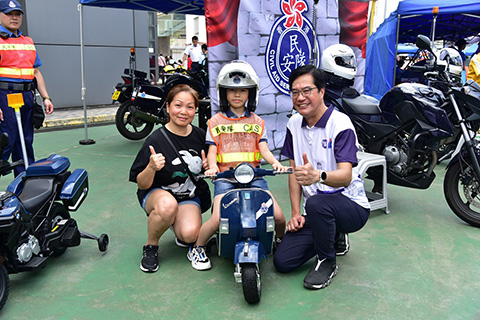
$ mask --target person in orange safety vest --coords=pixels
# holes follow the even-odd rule
[[[204,175],[213,175],[245,162],[256,166],[260,164],[262,157],[277,171],[286,171],[288,168],[280,164],[268,148],[267,138],[264,120],[254,113],[258,101],[259,87],[259,79],[252,66],[243,61],[231,61],[220,70],[217,80],[218,99],[221,111],[212,117],[209,121],[206,138],[206,142],[209,146],[207,159],[209,168]],[[206,241],[219,229],[220,201],[224,194],[235,187],[234,183],[222,179],[214,180],[214,199],[212,217],[201,226],[196,243],[190,247],[187,257],[191,262],[193,268],[197,270],[206,270],[211,268],[211,263],[205,252]],[[274,208],[276,243],[278,243],[285,232],[285,218],[283,212],[269,190],[266,180],[262,178],[257,178],[252,182],[252,187],[264,189],[272,196]]]
[[[10,139],[10,143],[1,155],[3,160],[8,160],[12,155],[12,161],[23,159],[19,132],[14,109],[8,106],[7,94],[22,93],[24,104],[20,109],[23,131],[28,159],[23,160],[31,164],[34,160],[33,141],[33,112],[35,83],[38,91],[43,98],[46,114],[53,113],[53,105],[46,89],[44,78],[38,68],[42,65],[37,53],[32,39],[23,35],[20,29],[24,12],[20,4],[15,0],[0,0],[0,7],[0,129],[0,133],[7,133]],[[24,170],[23,166],[15,167],[15,176]]]

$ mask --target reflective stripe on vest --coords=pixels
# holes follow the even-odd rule
[[[0,50],[15,50],[32,51],[36,51],[35,45],[31,44],[18,44],[2,43],[4,44],[0,44]]]
[[[234,153],[229,153],[217,154],[217,162],[220,163],[243,162],[258,162],[262,159],[261,156],[260,152],[238,152]]]
[[[25,69],[14,68],[0,67],[0,75],[4,76],[8,78],[18,78],[29,79],[33,79],[34,72],[34,68],[23,68]]]
[[[213,128],[211,131],[213,137],[217,137],[219,135],[223,133],[255,133],[259,134],[263,131],[261,126],[257,124],[241,123],[236,123],[234,124],[227,125],[223,124],[220,124]]]

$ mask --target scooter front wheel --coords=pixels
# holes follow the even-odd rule
[[[260,302],[261,290],[261,281],[260,272],[257,264],[251,263],[240,264],[241,269],[242,283],[244,297],[247,302],[252,304]]]
[[[133,140],[140,140],[144,138],[150,134],[154,127],[154,123],[148,122],[130,113],[130,106],[132,105],[132,101],[127,101],[122,103],[116,113],[115,121],[117,129],[121,135],[128,139]]]
[[[10,282],[8,273],[4,265],[1,265],[0,268],[0,311],[6,303],[9,293]]]

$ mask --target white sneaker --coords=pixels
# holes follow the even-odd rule
[[[205,247],[197,246],[191,246],[188,252],[187,253],[187,257],[191,263],[191,264],[194,269],[202,271],[202,270],[206,270],[211,269],[211,263],[205,251]]]

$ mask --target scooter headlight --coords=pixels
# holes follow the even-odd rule
[[[254,178],[254,169],[251,165],[247,164],[241,164],[235,169],[234,174],[234,176],[237,181],[242,184],[247,184],[251,182]]]

